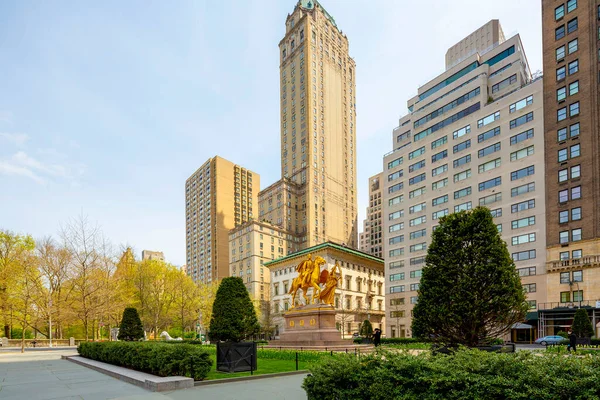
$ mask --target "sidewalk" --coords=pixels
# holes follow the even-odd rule
[[[5,400],[14,400],[29,399],[33,400],[68,399],[100,400],[109,399],[132,400],[180,400],[204,398],[226,400],[252,400],[257,399],[282,400],[306,400],[306,395],[301,385],[305,375],[298,375],[202,386],[170,392],[154,393],[60,358],[64,355],[75,355],[77,351],[71,350],[53,351],[29,351],[23,354],[11,352],[0,353],[0,399]]]

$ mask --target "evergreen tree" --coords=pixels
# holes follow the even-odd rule
[[[594,329],[590,320],[588,314],[586,310],[581,308],[576,311],[573,322],[572,329],[576,336],[582,338],[586,338],[590,337],[594,335]]]
[[[373,332],[373,330],[372,325],[368,319],[362,323],[360,331],[360,335],[366,338],[370,338],[372,336]]]
[[[209,336],[212,341],[231,341],[238,342],[243,340],[248,336],[258,333],[260,328],[254,307],[242,279],[238,277],[227,277],[222,280],[220,284],[214,301],[209,331]]]
[[[142,324],[138,312],[136,308],[125,308],[119,329],[118,338],[119,340],[128,341],[136,341],[140,340],[144,338],[144,332]]]
[[[426,265],[423,269],[418,294],[418,301],[413,310],[414,317],[412,324],[413,336],[433,339],[442,344],[475,346],[490,339],[499,337],[508,332],[513,324],[524,320],[528,308],[520,279],[505,243],[501,238],[488,208],[478,207],[470,212],[463,211],[441,218],[439,225],[432,234],[432,241],[426,257]]]

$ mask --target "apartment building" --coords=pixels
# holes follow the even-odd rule
[[[142,253],[142,260],[155,260],[164,261],[165,259],[163,252],[155,251],[143,250]]]
[[[542,0],[542,13],[544,80],[544,101],[546,192],[548,302],[540,310],[540,329],[546,334],[553,334],[571,324],[576,309],[585,305],[595,325],[600,319],[600,267],[600,123],[598,112],[600,88],[600,5],[597,1],[585,0]]]
[[[411,336],[410,328],[412,308],[416,304],[420,278],[432,232],[442,216],[479,206],[489,207],[519,272],[532,311],[537,310],[537,304],[546,302],[545,259],[545,212],[544,144],[542,80],[533,80],[519,35],[504,41],[499,22],[492,21],[467,38],[477,52],[465,51],[464,57],[450,58],[450,68],[418,89],[418,94],[407,102],[409,113],[401,119],[393,132],[393,150],[384,156],[382,216],[386,283],[386,332],[392,336]],[[498,38],[490,47],[488,38]]]
[[[341,32],[334,19],[317,0],[300,0],[286,20],[286,34],[279,44],[280,54],[281,160],[281,175],[283,179],[289,179],[299,185],[297,204],[286,223],[300,239],[301,249],[328,241],[343,243],[354,248],[358,247],[356,164],[356,127],[355,62],[349,55],[348,38]]]
[[[187,271],[194,281],[206,283],[229,276],[229,231],[236,226],[244,223],[254,218],[257,212],[257,196],[260,185],[260,179],[259,175],[220,157],[216,156],[207,161],[187,179],[185,187],[186,215],[186,251]]]
[[[343,336],[348,336],[358,331],[360,324],[366,319],[370,320],[374,328],[384,329],[385,321],[384,266],[382,259],[335,243],[327,242],[277,259],[273,261],[265,262],[264,266],[269,268],[271,275],[271,303],[276,337],[285,331],[284,313],[292,308],[292,296],[288,293],[291,287],[293,279],[297,277],[296,267],[310,255],[313,259],[319,255],[327,261],[321,268],[331,271],[332,267],[338,263],[341,268],[342,279],[336,290],[334,306],[337,310],[336,319],[336,326]],[[296,299],[297,305],[304,302],[300,291]],[[313,290],[309,289],[309,296]]]
[[[369,207],[367,207],[366,218],[363,222],[363,231],[360,235],[360,250],[381,258],[383,257],[382,232],[382,205],[381,186],[382,172],[369,178]]]
[[[264,221],[250,220],[231,230],[229,234],[230,268],[230,276],[237,276],[243,278],[252,300],[270,300],[270,276],[269,269],[264,267],[264,263],[286,256],[296,249],[297,244],[294,236],[289,235],[284,229]]]

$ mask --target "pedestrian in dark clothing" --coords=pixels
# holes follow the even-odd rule
[[[381,330],[378,328],[376,328],[373,334],[373,342],[375,346],[376,347],[380,345],[381,335]]]
[[[576,344],[577,338],[573,331],[569,331],[569,336],[568,334],[569,340],[569,344],[566,349],[570,352],[572,348],[573,352],[576,352]]]

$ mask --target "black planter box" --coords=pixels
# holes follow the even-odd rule
[[[257,368],[257,342],[217,342],[216,347],[217,371],[226,372],[240,372],[255,371]]]

